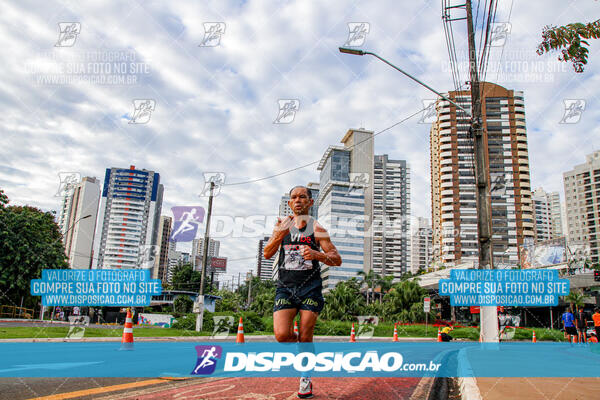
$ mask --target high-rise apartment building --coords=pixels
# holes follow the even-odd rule
[[[195,270],[200,271],[202,267],[202,263],[204,251],[204,238],[199,239],[194,239],[192,243],[191,262]],[[220,249],[220,241],[211,239],[209,237],[208,257],[218,257]],[[210,262],[210,259],[207,259],[207,269]]]
[[[488,160],[492,219],[492,252],[501,263],[517,265],[519,258],[519,250],[525,238],[534,238],[534,228],[523,93],[506,89],[496,84],[484,82],[480,86],[482,103],[484,142],[487,147],[485,154]],[[432,218],[434,255],[444,265],[471,262],[478,265],[478,240],[475,177],[474,173],[473,138],[471,134],[469,117],[448,102],[440,99],[436,104],[437,117],[431,129]],[[448,97],[466,109],[470,109],[470,91],[450,91]]]
[[[414,225],[411,240],[411,261],[410,272],[414,274],[421,270],[425,271],[432,266],[431,264],[433,252],[432,245],[432,230],[428,218],[418,217],[416,220],[416,227]]]
[[[94,245],[94,254],[97,255],[96,267],[102,269],[119,269],[151,268],[154,264],[148,262],[149,251],[156,245],[158,238],[158,231],[163,193],[163,187],[160,183],[160,177],[158,173],[144,169],[140,170],[132,166],[128,169],[122,168],[108,168],[106,172],[100,205],[97,230]]]
[[[373,221],[371,233],[373,242],[373,271],[378,274],[386,276],[391,275],[398,279],[409,270],[410,258],[410,168],[405,160],[392,160],[386,155],[374,155],[374,175],[372,180],[373,188]]]
[[[169,242],[172,226],[172,218],[167,216],[161,216],[158,229],[157,249],[153,273],[153,279],[161,279],[163,283],[167,283],[169,260],[169,253],[170,243],[176,243],[174,242]]]
[[[541,188],[537,188],[533,193],[532,198],[534,207],[535,221],[535,240],[539,242],[561,237],[563,236],[562,223],[562,216],[560,198],[558,192],[546,192]]]
[[[596,151],[586,156],[586,162],[575,166],[574,169],[563,174],[566,206],[569,242],[588,242],[590,246],[590,257],[592,262],[596,263],[600,262],[600,151]]]
[[[269,239],[269,236],[265,236],[264,238],[259,240],[258,244],[257,265],[257,276],[259,276],[261,280],[273,280],[273,264],[277,262],[276,255],[273,256],[269,259],[265,259],[263,253],[264,247],[267,243]]]
[[[68,189],[63,197],[58,223],[63,237],[65,249],[70,268],[87,269],[91,268],[92,262],[92,254],[100,194],[100,187],[98,179],[94,177],[84,177],[81,182]]]
[[[293,215],[293,211],[291,209],[288,204],[288,202],[290,199],[289,193],[285,193],[281,198],[278,213],[280,217],[288,216],[289,215]]]
[[[535,224],[534,237],[536,242],[546,241],[552,238],[552,225],[551,210],[547,194],[541,188],[537,188],[532,195],[533,206],[534,210]]]

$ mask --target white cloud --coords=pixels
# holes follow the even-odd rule
[[[102,179],[105,167],[134,165],[160,172],[165,188],[163,214],[169,215],[172,205],[206,204],[198,195],[203,185],[202,171],[226,171],[228,183],[271,175],[319,159],[328,145],[338,144],[347,129],[361,126],[378,132],[420,109],[422,99],[434,98],[430,92],[373,58],[339,54],[337,48],[348,38],[348,22],[368,22],[371,28],[364,45],[441,91],[452,90],[438,1],[409,4],[389,1],[366,5],[336,1],[323,3],[250,1],[201,4],[117,2],[98,4],[45,3],[34,8],[18,4],[7,5],[0,18],[0,46],[4,59],[0,72],[11,79],[0,82],[0,127],[0,183],[13,203],[36,205],[45,209],[58,209],[58,200],[55,196],[59,171],[76,171]],[[514,2],[510,15],[512,30],[504,50],[495,47],[491,56],[510,62],[525,62],[530,66],[542,61],[546,72],[555,67],[565,71],[548,75],[552,82],[508,81],[505,87],[525,92],[532,185],[562,192],[562,172],[584,161],[584,155],[600,147],[597,96],[600,45],[592,45],[590,61],[583,76],[574,74],[570,65],[556,61],[556,53],[539,57],[534,53],[543,25],[587,20],[596,10],[594,3],[567,4],[554,0],[541,9],[533,2]],[[148,67],[150,72],[139,74],[137,85],[50,85],[39,83],[26,66],[42,67],[51,53],[55,58],[54,64],[65,64],[68,56],[124,50]],[[412,215],[430,217],[429,164],[429,125],[418,123],[418,116],[376,137],[375,152],[411,163]],[[281,194],[295,184],[318,180],[317,168],[309,167],[267,181],[225,188],[215,202],[215,211],[227,215],[276,214]],[[255,256],[258,237],[251,240],[223,239],[222,254],[234,259]],[[81,21],[82,30],[73,48],[55,48],[59,22]],[[564,109],[563,99],[585,98],[587,107],[578,125],[558,125]],[[156,99],[156,107],[147,126],[126,123],[133,111],[132,99]],[[272,124],[278,112],[277,99],[300,99],[300,108],[293,123],[285,125]],[[225,22],[226,30],[217,48],[198,47],[204,36],[203,22]],[[454,23],[459,51],[464,52],[464,27],[461,20]],[[499,4],[498,21],[507,21],[511,3]],[[232,263],[232,273],[255,265],[253,260]],[[494,82],[496,74],[488,71],[488,79]]]

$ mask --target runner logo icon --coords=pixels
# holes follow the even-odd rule
[[[220,359],[222,355],[222,346],[212,346],[202,345],[195,347],[198,355],[198,359],[196,365],[194,369],[191,373],[191,375],[209,375],[213,373],[216,369],[217,359]]]

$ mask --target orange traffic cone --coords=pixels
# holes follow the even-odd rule
[[[122,338],[122,342],[120,350],[133,350],[133,332],[132,315],[130,310],[128,307],[127,311]]]
[[[437,342],[442,342],[442,340],[441,331],[439,327],[438,328]]]
[[[398,335],[397,330],[397,326],[395,323],[394,327],[393,338],[393,342],[398,342]]]
[[[355,330],[354,323],[352,323],[351,333],[350,338],[350,342],[356,342],[355,335]]]
[[[533,331],[532,340],[533,343],[536,343],[537,341],[535,331]]]
[[[243,322],[242,317],[240,317],[237,334],[236,343],[245,343],[244,335]]]
[[[298,328],[297,321],[294,321],[294,334],[298,336],[299,334]]]

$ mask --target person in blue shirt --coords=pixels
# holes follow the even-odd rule
[[[565,339],[570,339],[568,340],[572,342],[571,337],[567,337],[567,335],[572,336],[577,336],[577,330],[575,326],[574,319],[571,308],[569,308],[562,314],[561,319],[563,324],[565,336]]]

